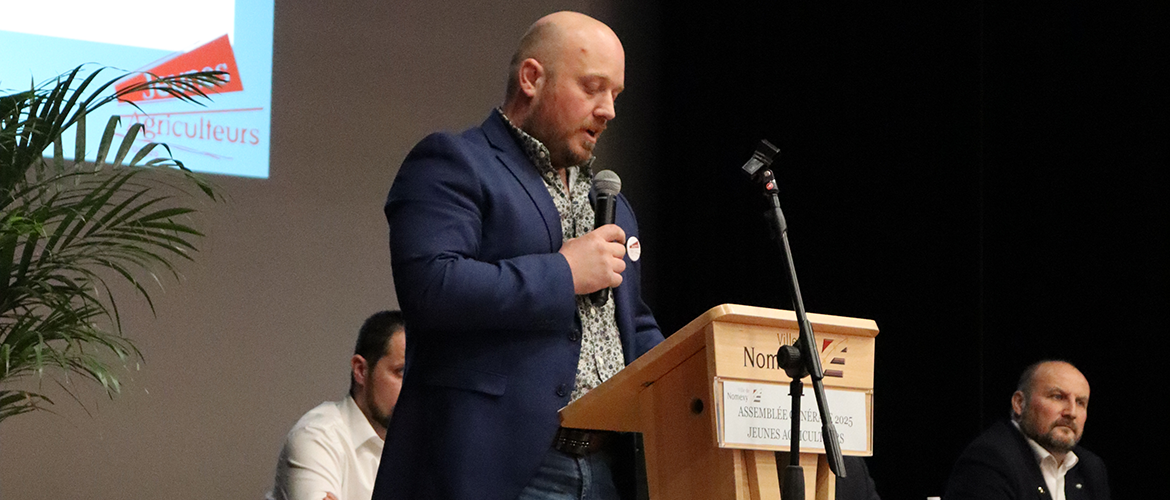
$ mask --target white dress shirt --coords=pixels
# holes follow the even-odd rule
[[[338,402],[325,402],[305,414],[294,426],[288,434],[277,465],[274,489],[268,494],[271,500],[322,500],[327,492],[331,492],[341,500],[370,500],[384,444],[350,395],[343,400]]]
[[[1065,478],[1067,471],[1074,467],[1079,460],[1075,453],[1070,450],[1065,456],[1062,463],[1047,450],[1025,434],[1025,439],[1033,451],[1051,496],[1052,500],[1066,500],[1065,489]],[[1019,430],[1019,423],[1013,422],[1016,426]]]

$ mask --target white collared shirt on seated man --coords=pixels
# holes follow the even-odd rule
[[[349,394],[341,401],[323,403],[302,416],[288,433],[277,465],[274,486],[266,498],[272,500],[367,500],[371,497],[385,442],[386,428],[398,400],[405,367],[405,331],[400,311],[381,311],[367,318],[360,329],[350,367],[351,380]]]
[[[339,402],[325,402],[305,414],[289,432],[277,466],[275,486],[270,497],[274,500],[321,500],[329,493],[334,493],[340,499],[354,499],[367,498],[371,495],[384,443],[350,396]]]

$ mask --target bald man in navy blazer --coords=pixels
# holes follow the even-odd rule
[[[511,65],[507,99],[481,125],[457,135],[442,133],[428,136],[411,151],[395,179],[385,207],[396,291],[408,326],[406,373],[401,395],[391,421],[373,498],[377,500],[471,499],[480,500],[527,498],[551,459],[588,465],[599,442],[615,440],[587,435],[569,455],[560,452],[558,410],[569,403],[575,389],[583,341],[582,298],[592,292],[612,286],[611,340],[620,369],[664,339],[641,294],[638,226],[626,198],[618,196],[615,224],[593,229],[591,221],[578,237],[564,238],[583,215],[560,213],[586,203],[593,146],[614,114],[613,101],[624,85],[624,53],[616,36],[604,24],[580,14],[563,12],[543,17],[525,35]],[[554,193],[565,193],[564,206],[554,199]],[[547,158],[552,170],[537,165]],[[615,488],[607,482],[599,492]]]
[[[1078,444],[1085,426],[1090,393],[1088,381],[1078,369],[1069,363],[1057,360],[1045,360],[1029,366],[1021,376],[1012,398],[1011,419],[996,423],[967,447],[955,464],[943,498],[950,500],[1109,500],[1111,496],[1106,466],[1101,458]]]

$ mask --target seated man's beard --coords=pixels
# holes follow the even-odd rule
[[[1026,435],[1048,450],[1055,452],[1067,453],[1072,450],[1078,440],[1076,436],[1066,440],[1058,438],[1053,432],[1057,426],[1064,425],[1071,429],[1075,429],[1075,423],[1063,419],[1055,422],[1044,432],[1034,428],[1026,420],[1021,427]]]

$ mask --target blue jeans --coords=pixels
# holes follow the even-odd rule
[[[611,473],[611,457],[604,449],[583,457],[574,457],[551,448],[540,466],[536,475],[522,491],[518,500],[615,500],[619,498]]]

